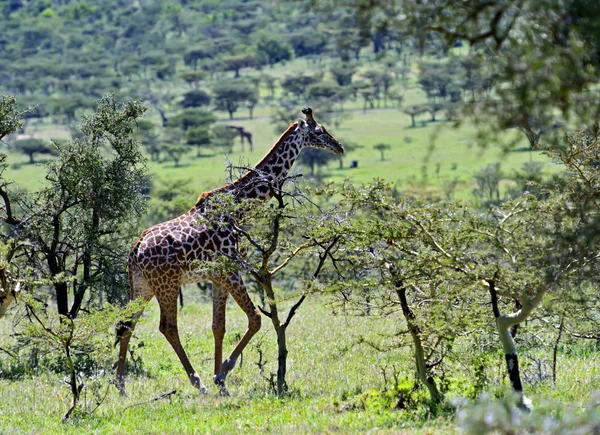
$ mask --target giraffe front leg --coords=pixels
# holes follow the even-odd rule
[[[226,280],[223,284],[226,289],[232,296],[236,302],[243,310],[246,314],[248,318],[248,328],[228,358],[222,363],[220,371],[214,378],[215,383],[220,387],[225,388],[225,380],[228,374],[235,366],[237,359],[252,337],[260,330],[261,324],[261,318],[258,311],[252,302],[248,294],[245,286],[240,276],[236,274],[228,276]]]
[[[226,330],[226,305],[228,293],[224,286],[215,282],[213,285],[213,314],[212,329],[214,337],[215,350],[214,351],[214,375],[213,380],[218,387],[221,395],[228,396],[229,394],[224,382],[224,378],[220,378],[219,375],[222,370],[223,341]]]

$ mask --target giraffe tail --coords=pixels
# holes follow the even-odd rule
[[[128,259],[128,270],[129,292],[129,303],[133,298],[133,276],[134,262],[133,260],[138,248],[138,241],[133,246]],[[114,344],[115,348],[125,333],[132,330],[133,321],[129,321],[121,320],[116,323],[116,338]]]

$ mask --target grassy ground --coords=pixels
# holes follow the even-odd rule
[[[265,375],[275,371],[274,335],[268,319],[264,319],[263,328],[244,353],[243,359],[227,381],[233,397],[218,397],[214,386],[210,383],[212,362],[211,306],[205,302],[188,303],[181,312],[180,323],[182,341],[196,369],[211,390],[210,396],[200,396],[189,383],[173,351],[158,330],[158,308],[155,302],[150,305],[135,332],[134,346],[145,345],[135,351],[143,360],[147,376],[128,376],[129,397],[121,399],[112,385],[102,406],[90,417],[82,417],[65,424],[60,420],[69,405],[68,389],[59,374],[42,373],[19,380],[0,380],[0,423],[1,433],[155,433],[321,433],[456,433],[452,411],[439,418],[430,417],[424,407],[410,412],[393,409],[394,401],[381,400],[380,393],[384,388],[383,368],[388,372],[388,386],[392,367],[403,377],[414,379],[413,365],[406,349],[383,353],[357,343],[359,336],[372,339],[392,333],[397,326],[392,318],[381,320],[333,315],[322,299],[308,299],[289,329],[289,375],[290,395],[281,400],[269,392],[268,384],[257,366],[260,348],[267,363],[263,370]],[[547,379],[525,387],[536,405],[542,402],[584,404],[600,382],[600,355],[596,352],[571,352],[559,354],[557,386]],[[228,309],[228,331],[225,342],[226,349],[231,349],[245,327],[245,316],[234,303]],[[498,353],[498,367],[494,362],[487,370],[491,389],[506,384],[502,371],[502,357]],[[458,364],[452,371],[459,385],[471,384]],[[0,337],[6,337],[10,323],[2,321]],[[524,374],[536,372],[524,357]],[[167,399],[152,400],[172,390],[178,391]],[[541,357],[550,358],[551,349],[541,350]]]

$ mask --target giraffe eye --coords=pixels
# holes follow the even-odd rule
[[[320,129],[316,129],[315,132],[316,135],[320,135],[324,132]]]

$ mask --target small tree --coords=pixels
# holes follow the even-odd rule
[[[256,62],[260,65],[272,65],[279,62],[284,62],[292,58],[292,52],[289,46],[279,38],[265,34],[263,34],[258,41],[256,45]]]
[[[377,144],[372,147],[380,152],[381,160],[381,161],[385,161],[384,152],[387,150],[391,149],[391,146],[387,144],[381,143]]]
[[[304,148],[299,155],[298,160],[301,164],[308,166],[310,169],[310,176],[315,176],[315,167],[326,166],[332,160],[338,157],[330,152],[310,147],[311,148]]]
[[[206,106],[210,104],[211,100],[210,95],[206,92],[202,90],[192,90],[194,91],[189,91],[184,94],[183,99],[180,103],[182,107],[186,108]]]
[[[341,86],[347,86],[352,84],[352,80],[353,76],[357,69],[355,65],[350,63],[338,63],[331,67],[330,71],[337,83]]]
[[[19,152],[28,156],[30,165],[35,163],[34,156],[38,154],[44,154],[51,155],[55,154],[54,150],[41,139],[36,139],[32,138],[30,139],[24,139],[13,142],[15,147]]]
[[[231,153],[233,150],[234,139],[238,136],[237,130],[230,129],[223,125],[215,125],[210,132],[210,142],[212,146],[223,151],[221,152]]]
[[[256,61],[256,56],[253,54],[244,53],[246,54],[230,55],[221,57],[221,61],[225,70],[228,71],[234,71],[235,75],[235,78],[237,78],[241,75],[239,73],[240,69],[254,66]]]
[[[416,128],[415,117],[426,112],[426,108],[422,106],[418,106],[414,105],[406,108],[402,111],[411,117],[411,123],[412,121],[411,127]]]
[[[322,77],[321,75],[306,75],[302,73],[300,73],[291,76],[287,76],[279,82],[283,90],[290,93],[296,97],[300,98],[305,95],[306,91],[309,85],[315,84],[321,81]]]
[[[190,128],[186,131],[186,142],[188,145],[195,146],[197,151],[196,157],[201,157],[201,149],[210,145],[212,141],[210,132],[208,128],[203,126],[198,127],[194,127]]]
[[[199,83],[206,78],[207,74],[208,75],[206,71],[198,70],[185,70],[181,75],[182,79],[191,87],[194,89],[198,89]]]
[[[179,113],[175,116],[171,117],[168,122],[168,127],[177,127],[184,131],[194,127],[208,127],[217,120],[216,119],[215,115],[209,111],[197,108],[188,108]]]
[[[213,88],[214,99],[215,105],[217,110],[223,110],[228,112],[230,119],[233,119],[233,115],[241,105],[254,98],[256,93],[255,89],[248,83],[237,80],[230,80],[217,83]]]
[[[228,272],[241,269],[249,273],[263,291],[265,306],[259,307],[260,311],[270,319],[276,335],[278,353],[277,362],[276,387],[278,396],[283,396],[289,390],[286,378],[288,349],[287,338],[287,329],[307,295],[303,290],[302,295],[289,310],[284,320],[281,316],[280,297],[277,288],[277,277],[287,267],[303,258],[307,260],[304,269],[311,272],[302,274],[309,283],[314,282],[320,275],[326,263],[337,249],[341,238],[333,229],[338,227],[339,219],[333,222],[332,216],[319,210],[303,214],[301,208],[309,206],[304,200],[304,195],[298,191],[282,191],[279,186],[270,185],[274,192],[275,206],[247,200],[235,206],[225,198],[221,206],[214,210],[215,216],[210,218],[222,220],[224,215],[239,234],[241,244],[248,254],[230,258],[226,261],[221,261],[211,267],[223,268]],[[247,231],[245,223],[249,219],[263,222],[261,226],[253,225]],[[290,202],[302,201],[292,212]]]

